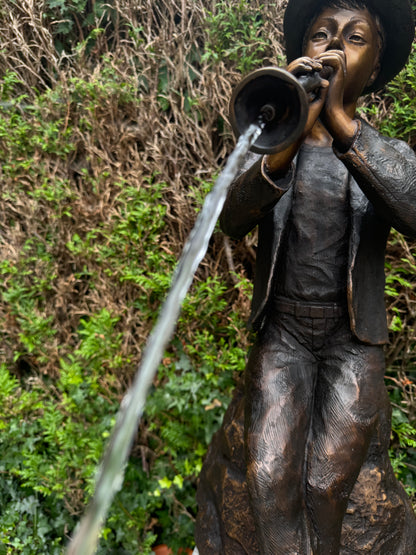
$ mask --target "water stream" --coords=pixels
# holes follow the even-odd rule
[[[239,139],[224,168],[206,199],[184,248],[173,277],[171,287],[162,307],[157,321],[150,335],[132,385],[123,398],[112,435],[97,474],[94,495],[83,516],[68,547],[67,555],[92,555],[96,549],[101,529],[114,496],[121,489],[124,477],[124,471],[133,439],[143,412],[147,395],[162,359],[166,348],[173,334],[183,301],[193,280],[194,275],[208,248],[208,244],[223,206],[229,186],[236,176],[247,152],[262,132],[263,124],[257,123],[251,125]]]

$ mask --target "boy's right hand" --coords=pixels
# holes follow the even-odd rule
[[[309,96],[310,105],[307,120],[302,134],[297,141],[281,152],[274,154],[267,155],[265,158],[265,165],[267,172],[277,177],[286,173],[290,165],[300,146],[315,124],[323,108],[327,94],[329,85],[329,81],[324,78],[316,94]],[[324,68],[322,62],[316,59],[305,57],[301,57],[291,62],[286,69],[296,77],[309,74],[315,71],[320,71]]]
[[[328,93],[329,81],[323,78],[319,87],[314,94],[307,95],[310,102],[308,116],[301,139],[302,141],[309,134],[322,111]],[[313,72],[321,72],[324,66],[320,60],[307,57],[301,57],[291,62],[286,69],[296,77],[303,75],[307,75]]]

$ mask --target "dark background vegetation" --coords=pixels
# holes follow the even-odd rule
[[[230,94],[243,73],[266,64],[285,64],[281,30],[284,2],[187,0],[3,0],[0,7],[0,334],[0,553],[60,554],[92,493],[94,473],[123,395],[137,366],[142,348],[168,288],[173,267],[208,190],[234,144],[227,120]],[[99,553],[147,554],[155,543],[169,543],[173,548],[192,547],[196,480],[208,442],[220,422],[236,380],[243,370],[249,339],[245,328],[255,253],[255,235],[238,242],[228,241],[217,228],[184,306],[176,334],[164,358],[134,444],[123,488],[114,501],[102,535]],[[393,404],[392,460],[396,471],[411,496],[416,493],[416,341],[415,324],[416,244],[393,232],[388,249],[386,298],[392,339],[386,350],[388,366],[386,381]],[[362,114],[385,133],[416,145],[416,56],[413,52],[408,68],[379,96],[364,99]]]

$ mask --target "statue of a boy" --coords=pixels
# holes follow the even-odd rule
[[[317,94],[311,97],[308,118],[302,138],[279,154],[252,157],[244,173],[232,184],[221,218],[222,229],[232,237],[241,238],[258,224],[258,245],[251,322],[257,336],[246,367],[244,392],[238,387],[221,429],[215,437],[201,475],[198,499],[200,507],[196,537],[200,555],[258,553],[270,555],[360,553],[414,555],[416,548],[416,522],[408,500],[393,475],[387,455],[390,421],[389,404],[384,384],[383,346],[388,338],[384,301],[384,252],[390,226],[410,236],[416,236],[416,157],[405,143],[384,137],[356,116],[356,103],[362,93],[379,89],[402,68],[410,51],[414,28],[409,0],[290,0],[284,17],[289,72],[295,75],[331,68]]]

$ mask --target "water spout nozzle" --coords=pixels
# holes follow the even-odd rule
[[[276,116],[276,107],[271,104],[265,104],[260,110],[260,120],[265,123],[269,123],[269,122],[273,121]]]

